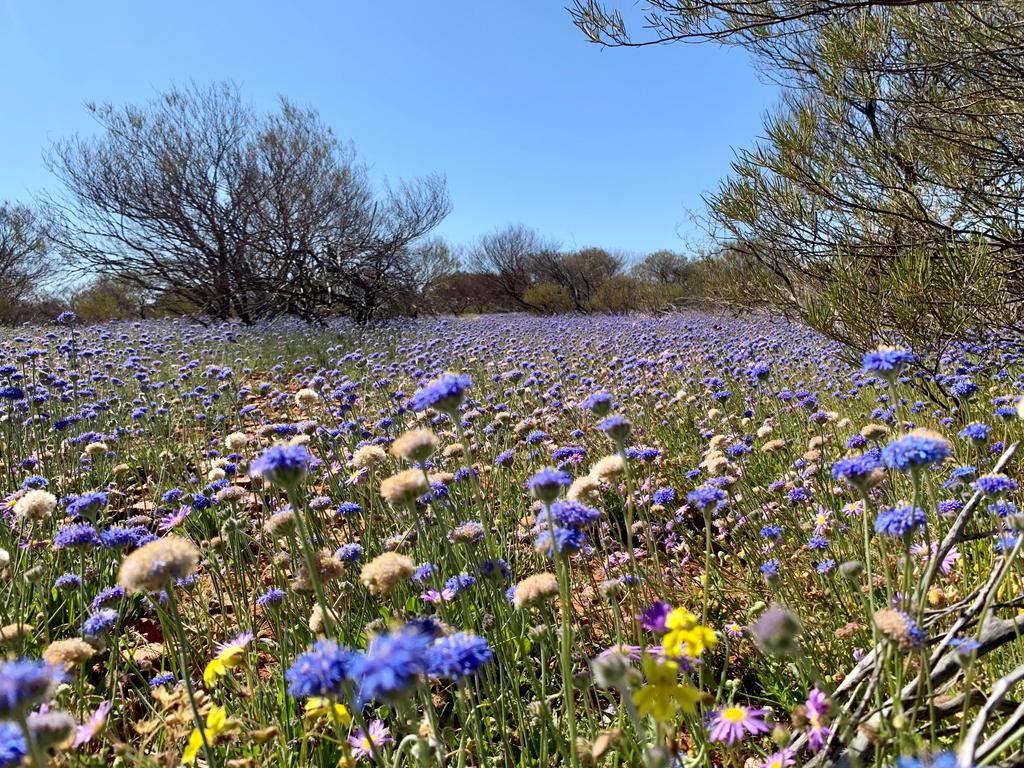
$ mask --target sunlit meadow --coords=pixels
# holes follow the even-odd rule
[[[17,765],[246,766],[807,766],[832,764],[969,766],[1001,762],[1020,752],[1023,607],[1015,453],[1024,363],[1009,346],[960,347],[927,374],[909,350],[886,347],[855,361],[808,330],[782,321],[696,314],[552,319],[509,316],[314,327],[284,322],[257,328],[167,321],[82,326],[68,313],[57,326],[14,329],[0,335],[0,620],[0,768]]]

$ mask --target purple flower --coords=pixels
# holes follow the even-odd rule
[[[825,723],[829,707],[827,698],[824,693],[817,688],[813,688],[810,692],[806,704],[806,714],[808,722],[808,745],[812,752],[817,752],[822,748],[831,734],[831,731]]]
[[[649,607],[643,610],[637,618],[642,628],[646,631],[661,633],[667,632],[666,619],[671,610],[671,606],[663,601],[656,601]]]
[[[711,716],[709,728],[711,742],[722,742],[730,746],[743,739],[747,734],[754,735],[767,732],[771,729],[764,720],[765,710],[733,705],[713,712]]]

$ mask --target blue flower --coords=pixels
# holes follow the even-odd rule
[[[98,491],[83,494],[79,496],[73,497],[67,507],[67,514],[74,518],[83,517],[94,517],[96,513],[100,511],[106,507],[108,503],[108,495],[104,492]]]
[[[628,437],[632,428],[632,423],[625,416],[619,415],[613,415],[604,419],[598,424],[598,428],[606,433],[616,442],[620,444],[624,443]]]
[[[548,514],[550,508],[550,515],[556,525],[569,528],[580,529],[591,527],[599,521],[601,513],[597,510],[574,500],[560,500],[551,504],[549,508],[541,510],[536,519],[536,523],[539,528],[546,527],[548,523]]]
[[[262,607],[278,604],[283,601],[287,594],[282,589],[274,588],[261,595],[257,599],[257,603]]]
[[[570,553],[580,551],[587,542],[587,535],[579,529],[557,526],[554,532],[555,549],[560,553],[565,552]],[[535,543],[536,549],[551,558],[554,554],[551,542],[551,531],[546,527],[539,531]]]
[[[606,415],[614,405],[614,399],[612,395],[603,391],[593,393],[582,402],[581,407],[592,412],[598,417],[602,417]]]
[[[915,356],[907,350],[895,347],[881,347],[865,354],[862,361],[863,371],[876,373],[885,378],[891,380],[895,378],[904,368],[915,360]]]
[[[952,384],[950,388],[950,392],[952,396],[958,399],[964,399],[976,393],[979,389],[978,385],[968,379],[960,379]]]
[[[307,698],[315,696],[339,696],[342,692],[342,688],[356,655],[351,651],[330,640],[321,640],[314,644],[311,650],[299,656],[287,671],[285,677],[288,684],[288,694],[296,698]]]
[[[58,530],[54,537],[54,547],[58,549],[95,546],[101,546],[102,542],[96,530],[92,525],[84,524],[72,524],[64,526]]]
[[[768,581],[772,581],[778,578],[780,567],[780,560],[773,558],[759,566],[759,570]]]
[[[88,617],[83,624],[81,628],[81,634],[85,637],[98,637],[107,634],[115,625],[119,617],[118,611],[111,609],[101,609]]]
[[[460,632],[440,638],[427,651],[427,672],[430,677],[458,682],[477,673],[481,667],[493,659],[493,652],[485,639],[468,633]]]
[[[348,543],[343,545],[336,551],[335,556],[342,561],[350,562],[354,562],[358,561],[362,554],[363,548],[359,543]]]
[[[915,528],[926,524],[927,518],[925,513],[921,508],[913,507],[909,504],[904,504],[894,508],[882,510],[877,515],[874,525],[875,532],[899,538],[905,536],[912,532]]]
[[[980,422],[974,422],[964,427],[959,433],[960,438],[969,439],[979,442],[984,442],[988,439],[990,432],[990,427]]]
[[[94,613],[107,604],[122,599],[126,593],[125,589],[119,586],[109,588],[105,589],[96,595],[91,603],[91,609]]]
[[[676,493],[674,489],[669,487],[670,488],[662,488],[655,491],[652,497],[653,503],[665,506],[672,503],[676,497]]]
[[[175,683],[176,679],[173,673],[168,672],[168,673],[157,674],[151,679],[149,684],[151,689],[170,684]]]
[[[110,549],[129,547],[138,547],[141,538],[149,535],[149,531],[144,526],[138,526],[127,528],[116,526],[112,526],[102,531],[100,535],[104,546]]]
[[[249,471],[251,475],[261,476],[271,483],[287,487],[295,485],[302,480],[313,457],[304,445],[274,445],[267,449],[256,459],[250,465]]]
[[[47,699],[57,685],[63,681],[65,675],[58,667],[35,659],[23,658],[0,663],[0,718],[17,718],[24,715],[31,708]]]
[[[771,364],[767,362],[759,362],[748,368],[747,373],[748,377],[755,379],[764,379],[769,375],[771,368]]]
[[[359,504],[354,502],[342,502],[337,507],[335,511],[338,516],[345,516],[361,514],[363,510]]]
[[[558,496],[562,488],[571,485],[572,479],[566,472],[548,467],[537,472],[529,478],[526,484],[536,497],[547,503],[554,501]]]
[[[719,507],[725,502],[726,494],[724,490],[709,485],[705,485],[693,490],[687,494],[687,501],[694,506],[703,511],[711,507]]]
[[[57,578],[54,583],[54,588],[60,590],[77,588],[81,583],[81,578],[78,574],[66,573]]]
[[[476,578],[469,574],[463,573],[449,578],[445,583],[445,590],[450,592],[453,596],[476,583]]]
[[[20,728],[12,722],[0,722],[0,768],[14,768],[21,765],[28,752],[24,736]]]
[[[998,496],[1016,490],[1018,486],[1017,482],[1005,475],[997,473],[993,473],[980,476],[972,483],[972,487],[977,490],[988,496]]]
[[[448,413],[454,413],[462,403],[465,391],[471,386],[472,382],[468,376],[460,374],[444,374],[443,376],[420,389],[413,395],[410,401],[410,407],[415,411],[421,411],[431,408]]]
[[[879,457],[880,453],[876,448],[860,455],[841,459],[834,463],[831,472],[833,479],[838,480],[842,479],[855,486],[862,486],[868,482],[874,473],[882,467]]]
[[[356,685],[356,704],[361,707],[371,702],[382,702],[395,699],[416,684],[426,669],[427,651],[432,641],[432,637],[413,627],[405,627],[395,632],[382,633],[373,638],[364,653],[355,655],[351,662],[350,677]]]
[[[882,449],[881,456],[883,462],[887,467],[904,472],[910,471],[942,461],[952,453],[949,443],[943,436],[928,430],[917,429],[891,442]]]

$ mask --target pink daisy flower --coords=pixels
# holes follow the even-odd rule
[[[711,741],[724,743],[729,746],[743,739],[747,734],[752,735],[768,732],[770,728],[764,720],[765,710],[734,705],[714,711],[711,716],[710,729],[710,735]]]
[[[808,721],[808,746],[814,752],[819,751],[825,744],[831,734],[830,728],[825,724],[825,720],[829,706],[827,698],[823,692],[815,688],[810,691],[806,704],[806,713]]]
[[[386,725],[380,720],[373,720],[369,724],[367,733],[360,728],[347,738],[352,748],[352,753],[358,759],[367,758],[373,760],[373,747],[379,748],[394,742]]]

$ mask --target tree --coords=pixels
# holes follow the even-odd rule
[[[46,230],[35,212],[22,205],[0,202],[0,320],[9,321],[16,319],[28,300],[39,293],[42,281],[52,268]]]
[[[471,250],[469,258],[470,265],[478,272],[489,274],[497,289],[520,309],[540,310],[537,306],[530,304],[524,297],[527,290],[537,282],[536,269],[538,254],[557,251],[557,246],[543,239],[537,232],[517,223],[481,237]]]
[[[545,281],[536,283],[524,291],[524,303],[534,311],[545,314],[552,314],[571,311],[575,306],[569,292],[564,286]]]
[[[730,175],[707,198],[710,223],[722,243],[756,262],[758,284],[745,291],[801,316],[823,332],[862,350],[881,341],[909,343],[934,364],[952,340],[1000,329],[1014,336],[1021,328],[1024,271],[1021,206],[1024,189],[1024,155],[1018,138],[1024,134],[1024,7],[1018,1],[942,2],[919,0],[788,0],[784,2],[709,2],[698,0],[647,0],[647,37],[634,41],[622,14],[597,2],[579,2],[574,10],[576,21],[592,39],[608,45],[640,45],[679,40],[713,39],[749,50],[763,73],[783,86],[783,101],[766,122],[764,142],[740,152]],[[888,286],[893,293],[865,297],[862,286]]]
[[[100,277],[76,292],[72,298],[71,305],[80,320],[84,322],[97,322],[116,319],[140,319],[146,316],[149,302],[145,296],[139,294],[133,285],[125,281],[109,277]]]
[[[693,280],[696,269],[695,265],[684,256],[667,250],[660,250],[650,254],[633,267],[633,274],[637,277],[654,285],[663,286],[681,286],[685,287]]]
[[[590,304],[600,286],[618,273],[622,269],[623,259],[600,248],[591,247],[567,253],[551,249],[542,250],[535,254],[532,260],[535,281],[545,281],[562,287],[569,296],[575,309],[584,312],[589,310]]]
[[[174,89],[141,107],[89,106],[103,132],[96,138],[76,137],[53,145],[48,164],[65,186],[65,194],[47,199],[57,242],[79,268],[129,282],[142,291],[159,292],[217,318],[237,317],[245,322],[284,312],[312,320],[338,308],[361,321],[373,318],[399,284],[415,272],[416,248],[451,209],[443,178],[434,176],[376,194],[350,146],[343,146],[313,111],[282,101],[278,111],[261,116],[244,104],[235,85],[226,84],[207,88]]]

